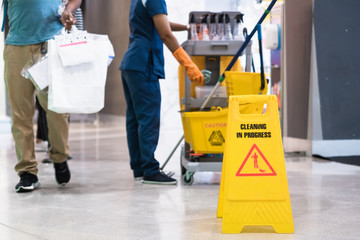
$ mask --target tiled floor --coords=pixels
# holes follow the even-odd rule
[[[41,186],[34,192],[22,194],[15,193],[14,187],[18,179],[13,169],[16,160],[10,135],[2,135],[2,140],[8,138],[11,148],[2,147],[0,153],[0,239],[30,240],[35,239],[126,239],[156,240],[161,239],[225,239],[327,239],[360,239],[360,184],[360,167],[297,156],[286,156],[286,163],[295,230],[295,234],[258,233],[221,234],[222,219],[217,219],[216,214],[220,177],[220,173],[196,173],[194,185],[161,186],[145,185],[133,181],[128,162],[127,149],[123,124],[103,123],[97,126],[91,123],[72,123],[70,141],[73,159],[69,163],[72,175],[71,183],[62,188],[57,186],[52,165],[39,163],[40,170],[39,175]],[[163,129],[157,154],[159,159],[165,159],[182,133],[181,130]],[[175,177],[180,181],[179,151],[177,151],[165,170],[176,172]],[[36,154],[39,160],[45,157],[44,153]]]

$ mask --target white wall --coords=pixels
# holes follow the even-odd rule
[[[221,11],[234,11],[236,7],[236,0],[220,0],[222,1],[216,0],[206,0],[205,3],[205,9],[202,10],[218,12]]]

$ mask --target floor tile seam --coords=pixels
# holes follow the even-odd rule
[[[37,239],[45,239],[43,240],[47,239],[42,237],[41,236],[30,233],[11,226],[0,222],[0,225],[10,230],[20,233],[30,236],[31,236]]]
[[[126,137],[126,135],[125,133],[121,133],[119,134],[114,134],[110,136],[86,136],[88,137],[80,136],[72,137],[71,135],[69,138],[69,142],[73,142],[78,141],[80,142],[85,140],[86,137],[86,141],[92,140],[107,139],[111,140],[112,139],[122,137],[120,138]]]
[[[71,123],[70,122],[70,127],[69,129],[71,133],[76,133],[80,132],[80,133],[97,132],[111,132],[115,130],[126,130],[126,128],[121,126],[113,127],[99,127],[85,128],[81,128],[78,126],[71,127]]]

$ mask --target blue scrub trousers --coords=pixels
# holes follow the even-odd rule
[[[159,81],[158,77],[152,75],[150,71],[144,73],[142,72],[126,70],[122,70],[122,79],[125,97],[127,104],[126,121],[127,139],[130,158],[130,165],[135,177],[146,176],[152,176],[159,172],[159,162],[155,159],[154,154],[158,143],[160,122],[160,115],[161,95]]]

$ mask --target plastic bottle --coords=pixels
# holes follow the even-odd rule
[[[225,40],[225,36],[224,23],[224,14],[220,14],[218,17],[217,34],[216,40]]]
[[[231,29],[231,25],[230,18],[228,14],[225,14],[225,40],[233,40],[232,30]]]
[[[199,40],[197,32],[197,29],[195,19],[195,17],[192,13],[190,21],[190,34],[191,40]]]
[[[210,40],[216,40],[217,33],[216,32],[216,14],[211,14],[210,19]]]
[[[243,24],[242,26],[243,20],[243,14],[239,14],[235,16],[235,22],[233,34],[233,39],[235,40],[239,40],[244,41],[243,30]]]
[[[202,17],[200,28],[199,35],[199,40],[208,41],[210,40],[209,35],[209,33],[207,25],[207,20],[208,14],[204,14]]]

